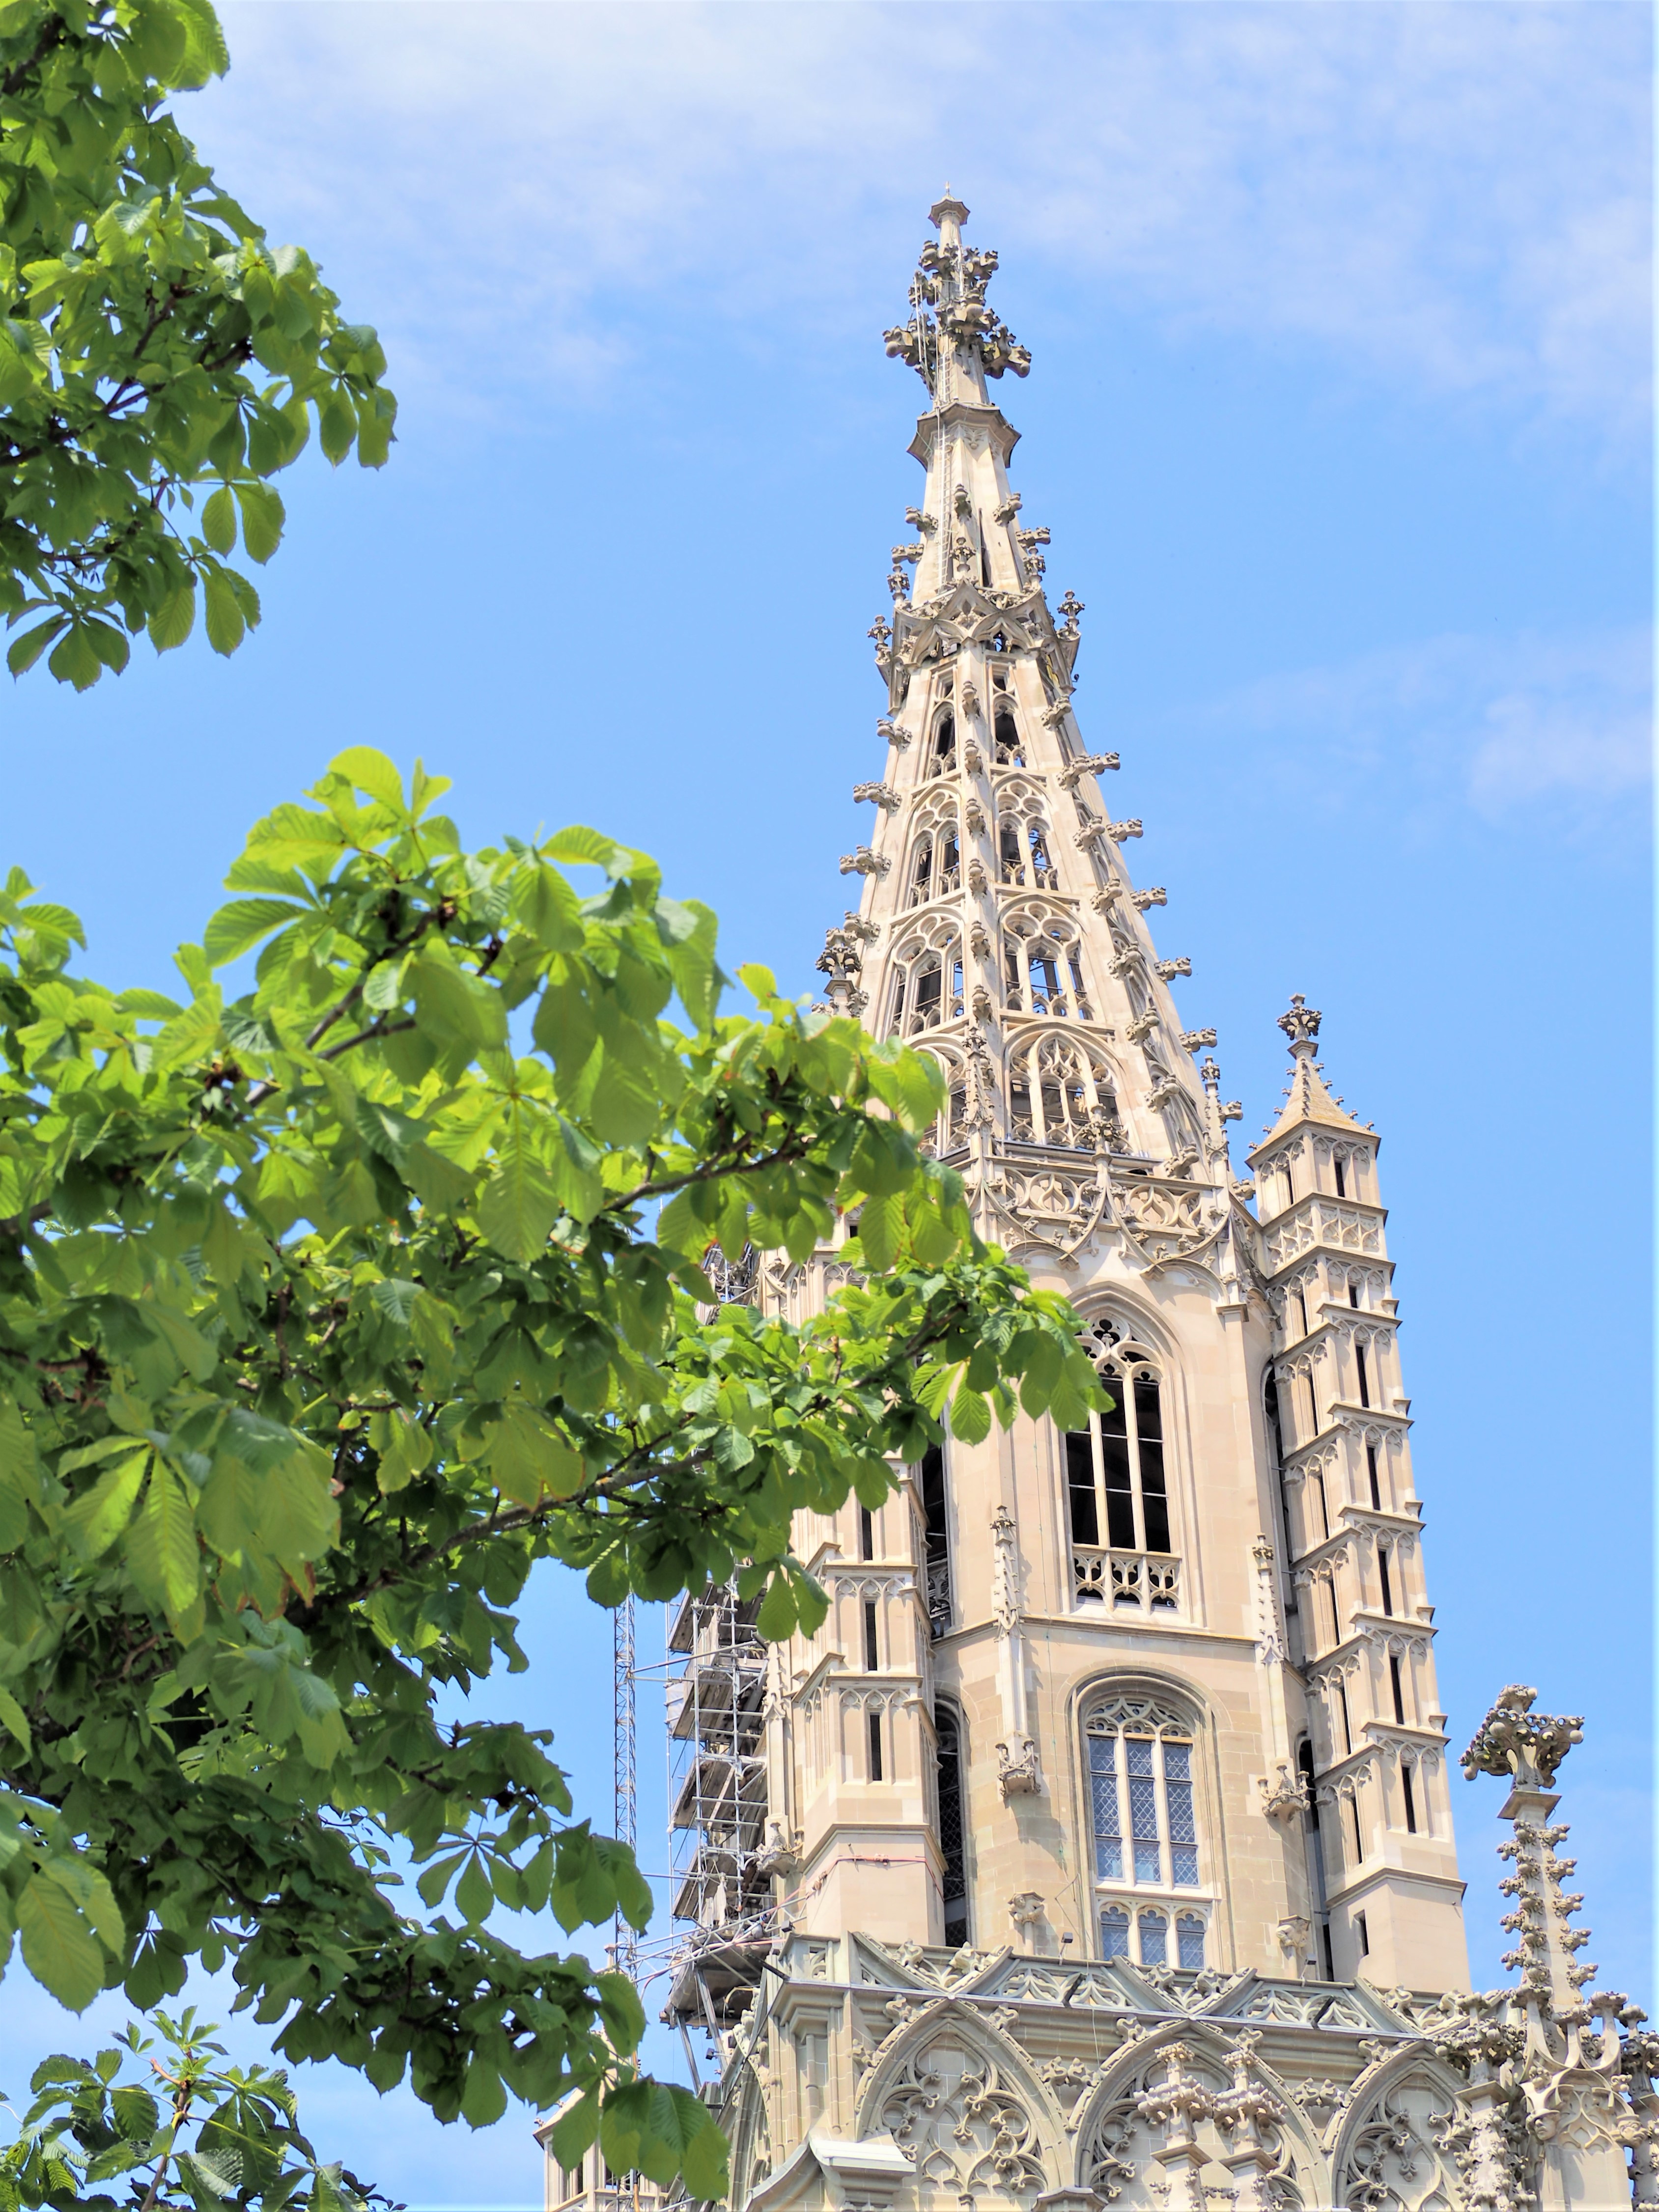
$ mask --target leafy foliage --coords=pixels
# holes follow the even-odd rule
[[[634,2078],[642,2014],[632,1984],[575,1955],[526,1955],[501,1934],[491,1910],[550,1911],[566,1931],[651,1907],[631,1855],[578,1820],[544,1734],[478,1720],[441,1729],[434,1701],[521,1660],[510,1609],[539,1558],[578,1566],[601,1605],[736,1578],[771,1638],[821,1621],[826,1601],[790,1548],[792,1514],[879,1498],[953,1418],[978,1430],[1023,1407],[1076,1426],[1099,1395],[1071,1311],[974,1237],[958,1178],[918,1148],[943,1102],[933,1061],[781,998],[763,969],[744,971],[758,1016],[721,1016],[713,915],[663,896],[655,865],[587,829],[470,854],[434,805],[445,784],[360,748],[255,827],[201,945],[179,950],[180,996],[112,989],[64,972],[79,924],[13,872],[0,911],[0,1936],[67,2005],[118,1983],[144,2007],[179,1989],[190,1958],[223,1964],[291,2058],[341,2057],[384,2089],[405,2075],[441,2118],[493,2121],[511,2092],[545,2105],[574,2089],[559,2145],[602,2129],[616,2169],[684,2170],[715,2194],[720,2139],[696,2100]],[[804,1327],[714,1298],[700,1262],[712,1245],[807,1255],[828,1243],[856,1278]],[[215,972],[258,946],[253,989],[228,1002]],[[393,1853],[413,1860],[415,1898],[397,1904]]]
[[[224,2064],[225,2049],[189,2008],[177,2021],[162,2011],[154,2016],[164,2052],[134,2024],[92,2063],[59,2055],[45,2059],[30,2080],[35,2100],[25,2113],[15,2141],[0,2151],[0,2212],[68,2212],[76,2206],[90,2212],[281,2212],[302,2205],[310,2212],[367,2212],[379,2197],[338,2165],[322,2166],[297,2125],[295,2098],[283,2072]],[[125,2197],[110,2194],[111,2184],[125,2184]]]
[[[396,410],[374,331],[341,320],[338,301],[301,249],[267,247],[264,232],[216,184],[161,103],[169,91],[201,86],[228,65],[222,32],[209,0],[3,0],[0,13],[0,608],[11,625],[38,614],[11,643],[7,663],[20,676],[49,652],[52,673],[81,690],[127,664],[130,636],[145,629],[158,651],[180,645],[192,631],[199,598],[211,647],[228,654],[260,617],[254,584],[230,559],[238,542],[254,564],[270,560],[283,532],[284,505],[271,479],[305,447],[313,419],[324,453],[337,465],[355,447],[364,466],[386,461]]]

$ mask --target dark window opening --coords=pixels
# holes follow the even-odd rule
[[[1351,1279],[1348,1285],[1348,1302],[1351,1308],[1358,1309],[1359,1305],[1358,1285]]]
[[[944,1449],[932,1446],[924,1454],[921,1467],[920,1489],[923,1513],[927,1607],[933,1636],[947,1633],[952,1622],[950,1543]]]
[[[1322,1472],[1315,1470],[1311,1478],[1318,1504],[1322,1541],[1328,1539],[1331,1534],[1328,1516],[1328,1497]]]
[[[1356,1346],[1356,1361],[1360,1404],[1368,1409],[1371,1404],[1365,1346],[1360,1344]]]
[[[1300,1334],[1304,1337],[1310,1334],[1309,1316],[1304,1292],[1301,1287],[1297,1285],[1296,1294],[1300,1317],[1301,1327]]]
[[[1321,1934],[1326,1978],[1331,1981],[1335,1979],[1334,1955],[1330,1927],[1328,1921],[1322,1926]]]
[[[1396,1723],[1404,1725],[1406,1719],[1401,1659],[1397,1656],[1391,1656],[1389,1661],[1390,1679],[1394,1714]]]
[[[1336,1194],[1340,1198],[1346,1195],[1343,1158],[1338,1154],[1334,1163]]]
[[[861,1505],[859,1509],[859,1522],[861,1559],[867,1561],[875,1558],[873,1520],[871,1510]]]
[[[1016,722],[1012,714],[1005,710],[998,713],[994,722],[994,739],[996,763],[1002,766],[1024,765],[1022,745]]]
[[[1355,1924],[1360,1955],[1364,1957],[1370,1955],[1370,1948],[1366,1916],[1364,1911],[1355,1914]]]
[[[1366,1446],[1366,1461],[1370,1503],[1373,1509],[1381,1510],[1380,1486],[1376,1447],[1369,1443]]]
[[[1310,1370],[1306,1378],[1310,1421],[1310,1437],[1317,1435],[1320,1425],[1317,1401],[1312,1375]]]
[[[937,724],[934,747],[933,774],[944,773],[955,766],[955,727],[953,714],[946,713]]]
[[[1394,1613],[1393,1597],[1388,1553],[1386,1548],[1379,1547],[1378,1559],[1382,1611],[1385,1616],[1392,1617]]]
[[[867,1600],[863,1607],[865,1656],[866,1671],[873,1673],[879,1668],[879,1655],[877,1603],[872,1600]]]
[[[939,1838],[943,1863],[944,1942],[953,1948],[969,1942],[969,1925],[965,1867],[965,1830],[960,1730],[955,1714],[943,1705],[936,1712]]]
[[[1403,1762],[1401,1770],[1407,1830],[1413,1834],[1419,1832],[1412,1768]]]
[[[1330,1595],[1334,1641],[1339,1644],[1343,1640],[1342,1629],[1334,1575],[1328,1580],[1327,1586]]]
[[[1065,1437],[1068,1491],[1071,1510],[1072,1538],[1074,1543],[1097,1548],[1100,1539],[1091,1438],[1087,1433],[1070,1432]]]
[[[884,1779],[883,1751],[881,1717],[879,1711],[872,1711],[867,1716],[869,1780],[878,1783]]]
[[[1352,1820],[1352,1836],[1356,1865],[1363,1863],[1364,1855],[1357,1797],[1351,1795],[1346,1798]]]
[[[985,539],[981,525],[980,552],[980,563],[982,586],[988,590],[992,584],[992,579],[988,550],[988,545]]]
[[[1353,1748],[1350,1714],[1345,1684],[1339,1676],[1336,1685],[1339,1709],[1342,1724],[1345,1750],[1345,1755],[1351,1755]]]

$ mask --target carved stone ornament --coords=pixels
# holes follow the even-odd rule
[[[1306,1785],[1285,1761],[1278,1761],[1273,1777],[1257,1777],[1257,1786],[1261,1796],[1261,1809],[1267,1818],[1288,1826],[1299,1820],[1307,1809]]]
[[[1071,762],[1059,772],[1058,781],[1063,789],[1073,793],[1084,776],[1118,769],[1121,764],[1120,756],[1115,751],[1083,757]],[[1056,718],[1056,710],[1052,709],[1042,718],[1047,720]],[[1066,710],[1063,705],[1058,711],[1060,715]]]
[[[1311,1044],[1317,1037],[1322,1017],[1318,1011],[1307,1007],[1304,995],[1297,994],[1292,995],[1290,1009],[1278,1019],[1278,1024],[1290,1040],[1293,1047],[1304,1043]]]
[[[1114,842],[1121,843],[1129,839],[1141,837],[1144,833],[1143,822],[1139,817],[1124,821],[1109,823],[1105,827],[1105,835]]]
[[[1176,959],[1159,960],[1153,963],[1155,971],[1160,979],[1167,982],[1179,976],[1190,976],[1192,972],[1191,959],[1184,957]]]
[[[886,877],[893,866],[890,858],[885,855],[876,855],[869,846],[860,846],[853,854],[840,856],[839,872],[844,875],[855,873],[864,876]]]
[[[902,803],[900,794],[890,785],[879,781],[864,781],[854,786],[852,795],[854,802],[871,801],[885,811],[896,811]]]
[[[1030,1736],[1022,1735],[997,1743],[999,1791],[1006,1802],[1017,1796],[1040,1795],[1042,1790],[1037,1745]]]
[[[1558,1768],[1571,1747],[1583,1740],[1583,1717],[1548,1717],[1532,1713],[1537,1692],[1531,1688],[1512,1684],[1502,1691],[1462,1759],[1464,1773],[1470,1778],[1481,1772],[1512,1777],[1522,1788],[1547,1790],[1553,1785]]]

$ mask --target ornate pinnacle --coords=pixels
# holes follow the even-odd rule
[[[1310,1054],[1314,1050],[1322,1017],[1319,1011],[1307,1007],[1304,994],[1292,994],[1290,1009],[1278,1019],[1278,1024],[1290,1040],[1293,1053],[1305,1048]]]
[[[1572,1745],[1582,1741],[1582,1716],[1549,1717],[1531,1712],[1537,1692],[1524,1686],[1508,1686],[1501,1692],[1461,1760],[1468,1779],[1480,1772],[1512,1777],[1519,1788],[1547,1791],[1552,1787],[1559,1765]]]

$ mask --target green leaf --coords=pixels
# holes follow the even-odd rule
[[[228,657],[242,642],[246,626],[242,608],[228,571],[210,569],[204,581],[206,626],[209,642],[215,652]]]
[[[263,483],[239,481],[234,489],[240,511],[244,548],[251,559],[261,565],[269,561],[280,544],[285,521],[284,504],[275,489]]]
[[[988,1435],[991,1425],[990,1407],[986,1397],[963,1382],[957,1389],[951,1407],[951,1434],[954,1439],[969,1444],[980,1443]]]
[[[106,1472],[95,1486],[71,1505],[64,1517],[64,1530],[75,1549],[85,1559],[95,1559],[106,1552],[131,1520],[149,1452],[141,1448]]]
[[[58,681],[70,684],[79,692],[89,689],[100,678],[104,664],[94,643],[86,621],[76,621],[62,638],[50,656],[49,668]]]
[[[479,1229],[491,1246],[507,1258],[526,1264],[543,1253],[560,1208],[559,1196],[550,1176],[523,1139],[515,1139],[503,1147],[497,1168],[485,1185],[477,1205]]]
[[[235,546],[237,532],[235,500],[228,486],[221,486],[205,501],[201,518],[203,536],[214,551],[222,556],[230,553]]]
[[[147,633],[158,653],[173,649],[184,644],[192,632],[196,614],[196,592],[193,576],[167,592],[147,619]]]
[[[480,1855],[477,1851],[471,1853],[454,1892],[454,1903],[470,1925],[480,1923],[487,1917],[495,1903],[494,1893]]]
[[[600,2119],[600,2097],[597,2087],[586,2091],[565,2109],[549,2132],[549,2147],[556,2161],[568,2169],[575,2167],[599,2136]]]
[[[64,628],[68,617],[59,612],[15,638],[9,648],[7,658],[9,669],[15,677],[20,677],[33,666],[52,641]]]
[[[192,1507],[176,1476],[162,1461],[153,1465],[142,1509],[130,1525],[125,1547],[126,1563],[140,1594],[175,1624],[195,1601],[199,1589],[200,1558]]]
[[[394,763],[384,753],[368,746],[355,746],[336,756],[330,764],[331,771],[348,777],[356,787],[402,816],[407,811],[401,775]]]
[[[33,1736],[21,1705],[9,1691],[0,1685],[0,1725],[21,1747],[26,1759],[33,1756]]]
[[[307,908],[290,901],[266,897],[234,900],[220,908],[209,922],[202,942],[210,966],[216,969],[234,960],[276,931],[306,915]]]
[[[24,1961],[32,1974],[69,2010],[82,2012],[105,1985],[104,1956],[81,1907],[49,1869],[43,1869],[31,1876],[15,1901],[15,1914]]]

